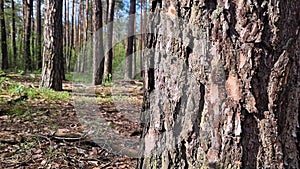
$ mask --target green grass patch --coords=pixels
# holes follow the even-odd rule
[[[5,78],[0,78],[0,94],[14,96],[22,96],[26,95],[28,98],[33,99],[37,99],[56,100],[65,101],[71,98],[70,94],[67,92],[58,92],[51,89],[41,88],[34,88],[25,86],[19,83],[16,83],[12,81],[11,82],[9,78],[3,79]],[[1,103],[6,101],[6,99],[1,99],[0,102]]]
[[[113,101],[112,97],[96,97],[96,102],[107,103]]]
[[[66,80],[77,83],[90,84],[92,83],[92,73],[88,72],[84,73],[68,73],[64,76],[66,76]]]

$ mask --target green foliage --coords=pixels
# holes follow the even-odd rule
[[[122,42],[117,44],[114,47],[114,51],[113,66],[112,64],[113,70],[113,78],[116,79],[124,79],[125,62],[126,51],[125,50],[125,46]]]
[[[10,82],[8,81],[11,80],[7,77],[0,77],[0,92],[1,92],[6,89]]]
[[[28,98],[33,99],[37,99],[56,100],[65,101],[71,98],[70,94],[67,92],[57,92],[53,90],[44,88],[36,88],[28,87],[18,83],[9,82],[9,79],[0,78],[0,82],[3,81],[0,86],[1,92],[1,93],[10,95],[11,96],[24,96],[24,95],[28,96]],[[6,83],[6,85],[3,84]],[[1,103],[1,99],[0,101]]]
[[[104,84],[106,86],[111,86],[112,84],[112,74],[108,74]]]
[[[112,97],[97,97],[95,98],[96,102],[107,103],[113,101]]]
[[[67,92],[58,92],[50,89],[42,88],[27,88],[27,94],[29,98],[34,98],[50,100],[56,100],[65,101],[71,98],[70,94]]]

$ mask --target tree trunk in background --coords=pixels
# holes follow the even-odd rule
[[[139,168],[285,168],[299,168],[300,134],[299,126],[300,68],[300,4],[300,0],[282,1],[277,0],[269,1],[220,1],[182,1],[176,0],[168,3],[152,0],[150,10],[156,14],[149,16],[148,31],[154,32],[147,36],[144,56],[146,69],[145,74],[145,90],[142,119],[144,124],[142,149],[144,157],[139,160]]]
[[[62,74],[63,70],[61,62],[63,62],[63,43],[61,39],[63,35],[62,20],[62,1],[45,0],[44,24],[44,42],[43,57],[43,61],[42,78],[40,86],[42,87],[51,88],[55,90],[62,90]]]
[[[134,13],[135,15],[136,1],[134,0],[130,0],[130,9],[129,14],[128,31],[127,47],[126,50],[126,62],[125,79],[127,80],[132,78],[132,63],[133,45],[134,35],[135,29],[134,31],[135,25],[134,27],[135,22],[135,18]]]
[[[85,72],[87,68],[88,50],[89,45],[88,42],[88,26],[89,18],[88,20],[89,12],[89,0],[86,0],[85,7],[84,23],[83,38],[83,45],[84,49],[83,60],[83,72]]]
[[[144,13],[143,9],[144,10],[143,8],[145,3],[144,0],[140,0],[140,33],[139,46],[140,64],[140,76],[143,77],[143,53],[142,48],[143,50],[144,34],[143,36],[144,28],[144,18],[143,11]]]
[[[68,71],[72,71],[71,66],[71,65],[73,54],[74,49],[75,51],[74,46],[74,35],[75,23],[74,25],[75,19],[75,0],[73,0],[72,3],[72,9],[71,20],[70,27],[71,25],[70,36],[70,48],[68,56],[69,58],[68,57],[69,62],[67,62],[67,67]]]
[[[83,21],[84,15],[83,17],[84,13],[83,0],[79,0],[79,9],[78,24],[78,46],[79,48],[82,47],[82,35]]]
[[[12,60],[13,60],[12,64],[12,68],[16,69],[17,67],[17,58],[18,52],[17,54],[16,38],[16,29],[15,22],[16,24],[15,19],[15,7],[14,2],[15,4],[14,0],[11,0],[11,7],[12,13],[11,30],[11,36],[12,52]]]
[[[114,16],[115,0],[106,0],[108,1],[107,14],[107,36],[106,47],[105,60],[104,69],[103,82],[108,81],[112,80],[111,79],[110,75],[112,75],[112,70],[113,52],[113,47],[112,42],[113,44],[113,26]]]
[[[66,65],[69,65],[69,59],[68,61],[69,55],[68,57],[69,51],[69,11],[68,13],[69,9],[69,0],[65,0],[64,3],[64,32],[64,61],[66,66],[66,70],[68,73],[68,66]]]
[[[94,85],[98,85],[102,83],[103,74],[104,68],[104,59],[103,42],[103,38],[102,19],[102,5],[101,0],[93,0],[93,46],[93,83]]]
[[[4,70],[8,69],[8,59],[7,48],[6,31],[5,19],[4,8],[4,1],[2,0],[0,0],[0,18],[1,34],[1,46],[2,62],[1,69]]]
[[[41,38],[42,34],[41,23],[41,0],[37,0],[36,3],[37,7],[36,5],[36,53],[37,65],[37,69],[41,69],[42,67],[42,49]]]
[[[29,71],[33,70],[32,63],[31,53],[30,46],[31,28],[31,22],[32,12],[33,0],[23,0],[23,8],[25,12],[24,15],[24,20],[25,18],[24,25],[24,42],[23,51],[25,62],[25,70],[29,70]]]
[[[133,58],[133,62],[132,65],[133,63],[132,74],[132,78],[135,78],[137,74],[137,61],[136,46],[136,39],[134,36],[133,45],[133,56],[132,54]]]
[[[73,35],[73,42],[74,50],[76,50],[78,43],[77,34],[78,28],[77,30],[78,20],[76,10],[77,10],[76,7],[76,0],[74,0],[73,3],[73,11],[74,9],[73,14],[74,21],[73,24],[73,32],[74,30]]]

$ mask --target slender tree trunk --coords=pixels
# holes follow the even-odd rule
[[[62,90],[62,77],[63,70],[61,62],[63,62],[63,43],[61,39],[63,35],[62,20],[62,7],[63,2],[61,1],[45,0],[44,25],[44,42],[43,61],[42,78],[40,86],[42,87],[51,88],[55,90]]]
[[[69,23],[68,18],[69,20],[67,12],[68,11],[67,6],[68,0],[64,0],[63,3],[64,1],[63,7],[64,11],[63,9],[64,13],[64,18],[62,19],[64,19],[63,23],[64,27],[63,26],[64,30],[64,36],[63,45],[64,61],[67,66],[69,64],[67,64],[68,62],[68,55],[67,57],[68,51],[68,30],[69,32],[68,27],[68,21]]]
[[[134,28],[135,18],[134,13],[135,15],[136,1],[134,0],[130,0],[130,9],[129,13],[130,15],[128,25],[128,37],[127,41],[126,58],[126,66],[125,75],[125,79],[131,79],[132,77],[132,60],[133,48],[134,32],[135,32]]]
[[[103,42],[103,38],[102,19],[102,5],[101,0],[93,0],[94,4],[93,2],[93,38],[93,83],[94,85],[98,85],[102,83],[104,68],[104,59]]]
[[[196,4],[178,0],[163,4],[153,0],[150,9],[155,13],[150,15],[148,29],[152,33],[147,36],[145,55],[145,90],[142,121],[144,125],[142,151],[143,156],[139,161],[139,168],[257,168],[299,168],[299,148],[300,72],[300,1],[296,0],[286,1],[228,1],[200,1]]]
[[[73,0],[72,3],[72,9],[71,20],[70,27],[71,25],[70,36],[70,48],[68,56],[69,58],[68,57],[69,62],[67,66],[68,67],[68,71],[72,71],[71,66],[72,59],[74,50],[74,31],[75,27],[73,26],[75,26],[74,21],[75,23],[75,0]]]
[[[133,63],[132,74],[132,78],[135,78],[137,74],[137,61],[136,46],[136,38],[134,38],[133,43],[133,56],[132,54],[133,58]]]
[[[85,5],[85,9],[84,22],[83,39],[83,46],[84,50],[83,59],[83,72],[85,72],[87,68],[86,69],[87,63],[87,58],[88,52],[87,54],[88,48],[88,43],[87,39],[88,35],[88,26],[89,18],[88,20],[89,12],[89,0],[86,0]]]
[[[78,44],[79,48],[82,47],[82,34],[83,20],[84,16],[83,18],[84,13],[83,0],[79,0],[79,9],[78,24],[78,37],[77,41],[78,39]]]
[[[0,0],[0,15],[1,37],[1,46],[2,62],[1,69],[4,70],[8,69],[9,68],[8,63],[7,45],[6,34],[5,16],[4,11],[4,1],[2,0]]]
[[[143,36],[144,29],[144,16],[143,14],[144,10],[143,12],[144,8],[143,10],[144,4],[144,0],[140,0],[140,33],[139,46],[140,64],[140,76],[143,77],[143,70],[144,72],[143,67],[143,42],[144,40],[143,41],[144,35]]]
[[[37,4],[36,9],[36,51],[37,65],[37,69],[41,69],[42,67],[42,49],[41,38],[42,34],[41,21],[41,0],[37,0],[36,3]]]
[[[25,70],[27,70],[31,71],[33,67],[32,66],[32,62],[30,46],[31,30],[31,22],[32,12],[33,0],[23,0],[23,8],[25,12],[24,15],[24,20],[25,18],[24,25],[24,29],[25,27],[24,34],[24,42],[23,51],[25,62]]]
[[[111,79],[110,75],[112,75],[112,69],[113,51],[113,44],[112,46],[113,40],[113,26],[114,16],[115,0],[106,0],[108,1],[107,18],[107,33],[106,52],[107,52],[105,55],[104,74],[103,82],[111,80],[110,77]]]
[[[14,2],[15,4],[14,0],[11,0],[11,7],[12,13],[11,30],[11,36],[12,52],[12,60],[13,60],[12,64],[12,68],[14,68],[14,70],[17,66],[17,58],[18,52],[17,54],[16,38],[16,29],[15,22],[16,24],[15,19],[15,7]]]
[[[75,51],[78,45],[78,41],[77,37],[78,33],[77,34],[78,29],[77,28],[78,18],[76,14],[76,9],[77,11],[76,6],[76,0],[74,0],[73,3],[73,11],[74,9],[73,14],[74,21],[73,24],[73,44]]]

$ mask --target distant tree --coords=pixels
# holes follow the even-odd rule
[[[89,68],[87,68],[88,52],[88,32],[90,19],[89,21],[89,15],[90,5],[89,0],[86,0],[85,2],[85,6],[84,23],[83,36],[82,41],[84,49],[83,61],[82,66],[83,72],[84,72]]]
[[[1,45],[2,59],[2,63],[1,67],[3,71],[4,70],[8,69],[8,60],[7,47],[6,30],[5,20],[4,7],[4,1],[2,0],[0,0],[0,18],[1,34]]]
[[[36,51],[35,49],[36,53],[37,65],[37,69],[41,69],[42,67],[42,49],[41,38],[42,34],[41,21],[41,0],[36,0],[36,26],[35,24],[36,28],[35,27],[36,35]]]
[[[93,83],[94,85],[98,85],[102,83],[103,74],[104,68],[104,59],[103,42],[102,18],[102,5],[101,0],[93,0],[94,4],[93,2]]]
[[[73,57],[74,45],[74,33],[76,28],[74,27],[76,26],[75,21],[75,0],[73,0],[72,3],[71,19],[70,28],[71,26],[70,31],[70,39],[69,50],[67,56],[67,70],[70,71],[71,71],[73,67],[72,68],[71,61]]]
[[[25,62],[25,70],[29,70],[31,71],[33,67],[32,66],[32,62],[30,46],[31,30],[31,20],[32,14],[33,0],[23,0],[23,15],[24,33],[24,42],[23,51]]]
[[[107,34],[106,51],[105,56],[104,73],[103,80],[104,82],[111,79],[109,79],[110,77],[108,76],[112,74],[112,69],[113,51],[113,45],[112,47],[113,39],[113,26],[114,16],[115,0],[107,0],[108,4],[107,9],[107,14],[106,12],[107,18]]]
[[[63,62],[63,43],[61,39],[63,30],[62,27],[62,1],[45,0],[44,24],[44,38],[43,59],[42,78],[40,86],[42,87],[51,88],[55,90],[62,90],[62,66],[61,62]]]
[[[135,21],[135,17],[133,16],[135,13],[136,4],[136,0],[130,0],[130,12],[129,10],[130,17],[129,15],[128,30],[127,46],[126,53],[126,66],[125,75],[125,79],[131,79],[132,77],[132,57],[133,51],[134,40],[135,36],[134,38],[135,25],[134,27]]]
[[[12,13],[11,30],[11,39],[12,51],[11,49],[12,55],[12,67],[15,68],[17,67],[17,55],[18,55],[16,43],[16,18],[15,20],[16,15],[15,4],[14,0],[11,0],[11,7]]]

